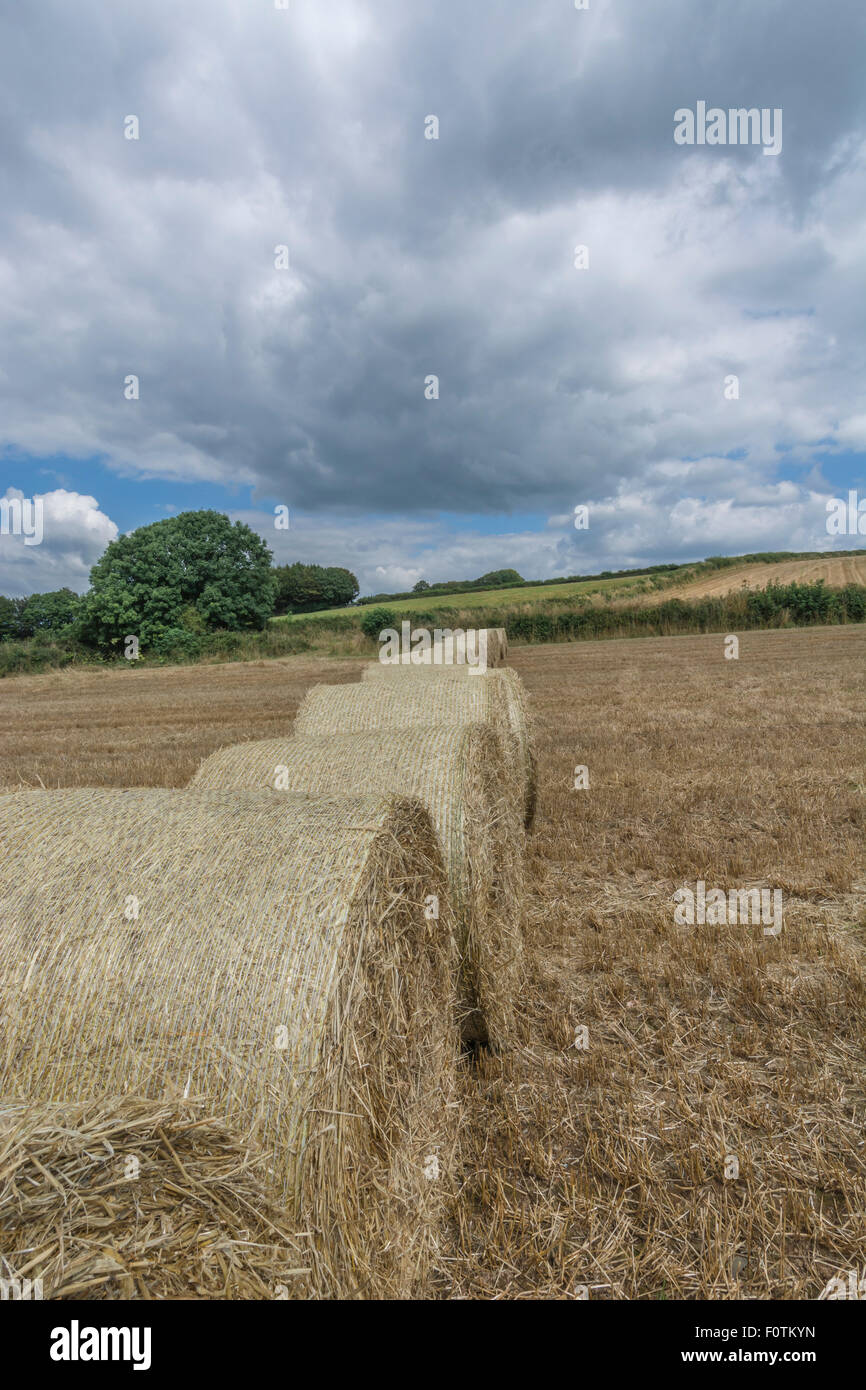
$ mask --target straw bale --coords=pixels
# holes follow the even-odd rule
[[[7,1280],[12,1295],[37,1293],[47,1299],[275,1299],[310,1296],[310,1241],[299,1232],[286,1209],[275,1202],[264,1154],[245,1145],[200,1105],[117,1097],[78,1104],[0,1102],[0,1279]]]
[[[484,629],[433,629],[431,646],[423,652],[424,664],[440,665],[466,662],[467,645],[471,654],[477,654],[483,643],[485,665],[488,669],[504,666],[507,655],[507,636],[504,628],[488,628]],[[443,634],[437,638],[437,631]]]
[[[522,959],[523,833],[510,792],[501,740],[489,725],[439,726],[398,730],[378,730],[316,738],[298,736],[243,743],[218,750],[204,762],[190,784],[193,788],[217,791],[271,789],[277,792],[399,792],[419,798],[428,810],[442,845],[457,922],[460,963],[462,1031],[464,1039],[505,1045],[514,1038],[514,1002],[519,990]]]
[[[450,913],[442,856],[427,811],[415,800],[382,796],[336,797],[156,790],[19,791],[0,798],[0,1093],[6,1100],[78,1102],[127,1094],[160,1101],[196,1095],[241,1142],[265,1153],[273,1189],[309,1233],[313,1288],[346,1296],[403,1296],[423,1284],[445,1186],[424,1176],[432,1153],[447,1172],[450,1141],[447,1122],[453,1059],[453,961],[447,924],[428,922],[423,905],[433,893]]]
[[[522,789],[525,825],[531,827],[535,813],[537,794],[537,777],[536,758],[528,715],[526,693],[522,682],[515,671],[504,667],[474,674],[466,664],[442,665],[403,665],[375,662],[363,667],[360,683],[381,686],[389,682],[395,689],[405,689],[408,683],[422,692],[426,688],[423,682],[458,683],[472,686],[490,684],[497,688],[503,705],[507,725],[515,744],[522,775]]]

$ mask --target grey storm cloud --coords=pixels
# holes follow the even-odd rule
[[[854,0],[674,1],[594,0],[585,12],[565,0],[418,3],[414,0],[293,0],[285,12],[262,0],[150,0],[145,7],[45,0],[0,20],[0,294],[0,394],[4,443],[35,453],[96,454],[127,475],[247,483],[305,513],[353,521],[363,514],[567,513],[576,501],[641,498],[644,515],[668,516],[690,496],[730,525],[735,485],[769,487],[758,507],[773,508],[779,442],[806,477],[817,444],[862,437],[864,300],[851,292],[865,265],[864,9]],[[782,108],[785,146],[776,160],[753,148],[681,148],[673,142],[674,110],[697,103]],[[804,483],[797,503],[809,513],[784,533],[814,532],[823,503]],[[123,399],[126,375],[139,376],[140,400]],[[740,377],[740,399],[724,399],[724,378]],[[125,140],[122,122],[134,113],[141,138]],[[574,268],[575,245],[589,247],[589,269]],[[424,399],[424,379],[439,377],[439,400]],[[439,140],[424,139],[424,119],[439,118]],[[288,270],[274,268],[278,245],[288,246]]]

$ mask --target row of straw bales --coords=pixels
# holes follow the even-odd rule
[[[286,739],[272,739],[225,747],[208,758],[191,782],[192,788],[219,791],[285,786],[295,792],[336,794],[349,787],[353,793],[402,794],[418,798],[430,814],[444,856],[456,925],[459,956],[459,1021],[463,1038],[481,1041],[511,1039],[514,1026],[514,1006],[522,949],[520,917],[523,883],[523,867],[515,809],[504,772],[501,745],[494,730],[484,723],[428,725],[411,728],[355,729],[349,717],[350,731],[315,737],[300,733]],[[304,717],[334,692],[368,694],[360,686],[318,687],[310,698]]]
[[[530,751],[519,681],[503,668],[465,679],[431,669],[310,691],[288,736],[224,748],[208,758],[185,790],[21,790],[0,798],[0,1275],[43,1279],[46,1297],[407,1297],[421,1291],[436,1259],[455,1136],[453,1090],[460,1037],[504,1047],[514,1043],[522,958],[523,820],[530,802]]]
[[[534,815],[537,789],[536,762],[531,736],[524,687],[516,673],[508,668],[480,672],[466,665],[436,667],[431,665],[408,666],[379,663],[369,664],[362,672],[362,684],[375,684],[381,692],[383,686],[393,692],[402,690],[404,713],[394,712],[393,716],[412,724],[427,711],[434,710],[437,718],[447,717],[455,708],[463,718],[467,712],[477,711],[480,719],[497,724],[503,737],[508,766],[516,768],[517,796],[523,800],[526,827],[530,829]],[[471,692],[470,696],[456,694],[452,687],[456,684]],[[420,702],[413,705],[406,699],[409,690]]]

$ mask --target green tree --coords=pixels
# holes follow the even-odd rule
[[[20,624],[20,612],[25,600],[8,598],[0,595],[0,640],[9,640],[21,637]]]
[[[42,632],[53,632],[66,627],[75,622],[80,615],[83,599],[68,587],[54,591],[33,594],[23,601],[19,613],[19,636],[30,637]]]
[[[429,589],[431,586],[425,579],[420,579],[413,587],[412,593],[419,593]]]
[[[276,567],[274,573],[276,584],[275,611],[279,614],[290,612],[306,612],[344,606],[353,602],[360,590],[356,576],[343,567],[326,567],[296,563]]]
[[[169,631],[262,629],[273,611],[274,593],[270,550],[253,529],[214,510],[189,511],[141,528],[111,542],[91,572],[91,589],[85,601],[81,634],[100,648],[113,648],[127,635],[137,635],[143,648],[164,646]]]
[[[514,569],[503,569],[489,572],[480,577],[476,582],[479,584],[502,585],[513,584],[522,584],[525,582],[518,572]]]

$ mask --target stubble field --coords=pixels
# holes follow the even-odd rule
[[[442,1297],[739,1298],[815,1298],[835,1274],[866,1267],[866,1023],[864,816],[864,629],[860,627],[745,633],[738,660],[725,660],[722,635],[517,648],[511,661],[528,688],[540,760],[538,814],[530,842],[523,1044],[510,1054],[463,1059],[460,1134],[449,1225],[430,1293]],[[67,671],[1,683],[0,785],[181,786],[216,746],[286,732],[309,683],[358,679],[359,661],[288,660],[136,671]],[[681,926],[674,923],[673,891],[698,880],[722,889],[764,887],[783,890],[784,930],[774,939],[758,925]],[[588,768],[589,789],[574,790],[578,765]]]

